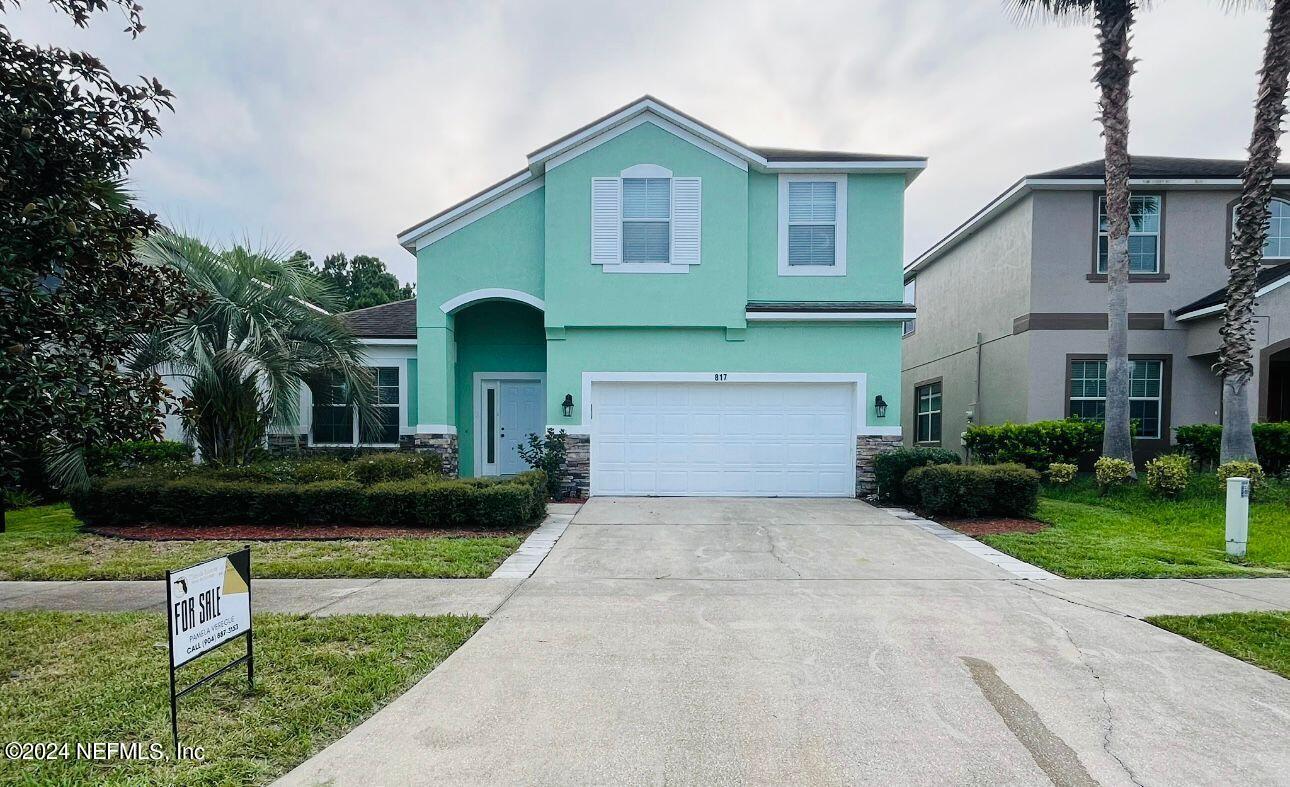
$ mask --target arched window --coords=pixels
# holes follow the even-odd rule
[[[1264,248],[1263,259],[1272,260],[1290,259],[1290,201],[1279,198],[1272,198],[1269,208],[1269,216],[1268,233]],[[1233,233],[1235,230],[1236,208],[1233,206]]]

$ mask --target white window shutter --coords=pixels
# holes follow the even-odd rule
[[[671,260],[672,264],[691,265],[700,264],[701,230],[701,178],[693,177],[673,178],[672,247]]]
[[[621,263],[621,180],[617,178],[592,178],[592,189],[591,263],[599,265]]]

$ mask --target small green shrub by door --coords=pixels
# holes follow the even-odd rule
[[[1104,456],[1097,460],[1094,466],[1095,476],[1098,487],[1105,492],[1111,488],[1129,483],[1133,478],[1135,471],[1133,463],[1128,461]]]
[[[956,464],[960,462],[958,455],[949,450],[937,448],[916,447],[914,448],[900,448],[879,454],[875,459],[875,478],[880,499],[884,502],[907,502],[902,489],[902,481],[910,470],[930,465]]]
[[[1049,465],[1046,475],[1050,483],[1058,485],[1065,485],[1071,483],[1075,478],[1079,469],[1075,464],[1055,462]]]
[[[1251,488],[1256,490],[1265,484],[1266,476],[1260,463],[1249,461],[1238,461],[1226,462],[1218,467],[1217,474],[1219,481],[1225,483],[1228,478],[1237,477],[1249,478]]]
[[[913,469],[904,477],[902,492],[910,502],[929,515],[975,517],[989,515],[1012,516],[1029,516],[1037,509],[1041,475],[1036,471],[1015,463],[996,465],[931,465]]]

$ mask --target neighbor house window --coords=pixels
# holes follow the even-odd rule
[[[1267,229],[1267,237],[1264,245],[1263,256],[1264,260],[1279,260],[1290,259],[1290,202],[1275,197],[1269,204],[1269,217]],[[1232,226],[1235,233],[1236,209],[1234,206]]]
[[[779,275],[845,275],[846,220],[846,176],[806,175],[780,175]]]
[[[941,443],[942,407],[942,385],[939,381],[916,387],[915,392],[915,438],[918,443]]]
[[[1163,397],[1162,393],[1164,364],[1163,360],[1132,360],[1130,376],[1130,417],[1136,428],[1135,436],[1144,439],[1160,439],[1162,435]],[[1106,378],[1107,363],[1103,360],[1073,360],[1070,365],[1070,392],[1068,411],[1070,416],[1099,422],[1105,420]]]
[[[361,423],[356,407],[350,402],[348,389],[338,377],[334,377],[325,384],[314,389],[313,416],[313,443],[352,445],[358,444],[397,445],[399,438],[399,367],[374,367],[367,370],[373,375],[375,418],[369,423]]]
[[[915,280],[913,279],[904,284],[904,290],[903,303],[915,306],[916,290]],[[907,336],[915,332],[916,324],[916,319],[910,319],[904,321],[902,325],[902,336]]]
[[[670,263],[671,219],[671,178],[623,178],[622,183],[622,259],[624,263]]]
[[[1130,196],[1129,269],[1130,274],[1150,274],[1160,272],[1159,259],[1161,212],[1161,197],[1157,195]],[[1106,196],[1098,196],[1098,246],[1097,273],[1107,274],[1108,244],[1108,232],[1109,224],[1106,213]]]

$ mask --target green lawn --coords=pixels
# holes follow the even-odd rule
[[[1061,575],[1073,578],[1271,576],[1290,575],[1290,484],[1274,482],[1257,494],[1251,508],[1248,556],[1242,562],[1228,558],[1225,552],[1224,497],[1217,480],[1208,475],[1195,478],[1189,490],[1177,501],[1159,501],[1140,485],[1122,488],[1101,498],[1092,482],[1082,479],[1066,487],[1045,487],[1036,517],[1054,525],[1040,533],[984,536],[980,539],[1001,551]]]
[[[131,541],[79,532],[79,522],[64,503],[9,512],[7,532],[0,534],[0,580],[134,580],[162,578],[167,568],[179,568],[240,548],[246,541]],[[390,577],[441,578],[486,578],[521,545],[520,536],[469,538],[400,538],[338,541],[275,541],[253,542],[253,576],[263,578]]]
[[[1252,612],[1193,616],[1164,616],[1148,618],[1148,622],[1208,646],[1219,651],[1290,678],[1290,612]]]
[[[342,616],[321,618],[265,614],[255,616],[256,686],[248,695],[244,670],[234,670],[180,700],[180,733],[183,744],[205,747],[203,762],[171,759],[165,618],[155,613],[96,614],[92,613],[0,613],[0,664],[0,724],[5,742],[108,742],[162,744],[164,760],[100,763],[74,759],[43,762],[0,759],[0,783],[61,784],[97,783],[211,785],[267,783],[340,736],[415,683],[463,643],[484,621],[463,617]],[[235,657],[241,643],[228,645],[181,669],[181,681],[190,681]]]

